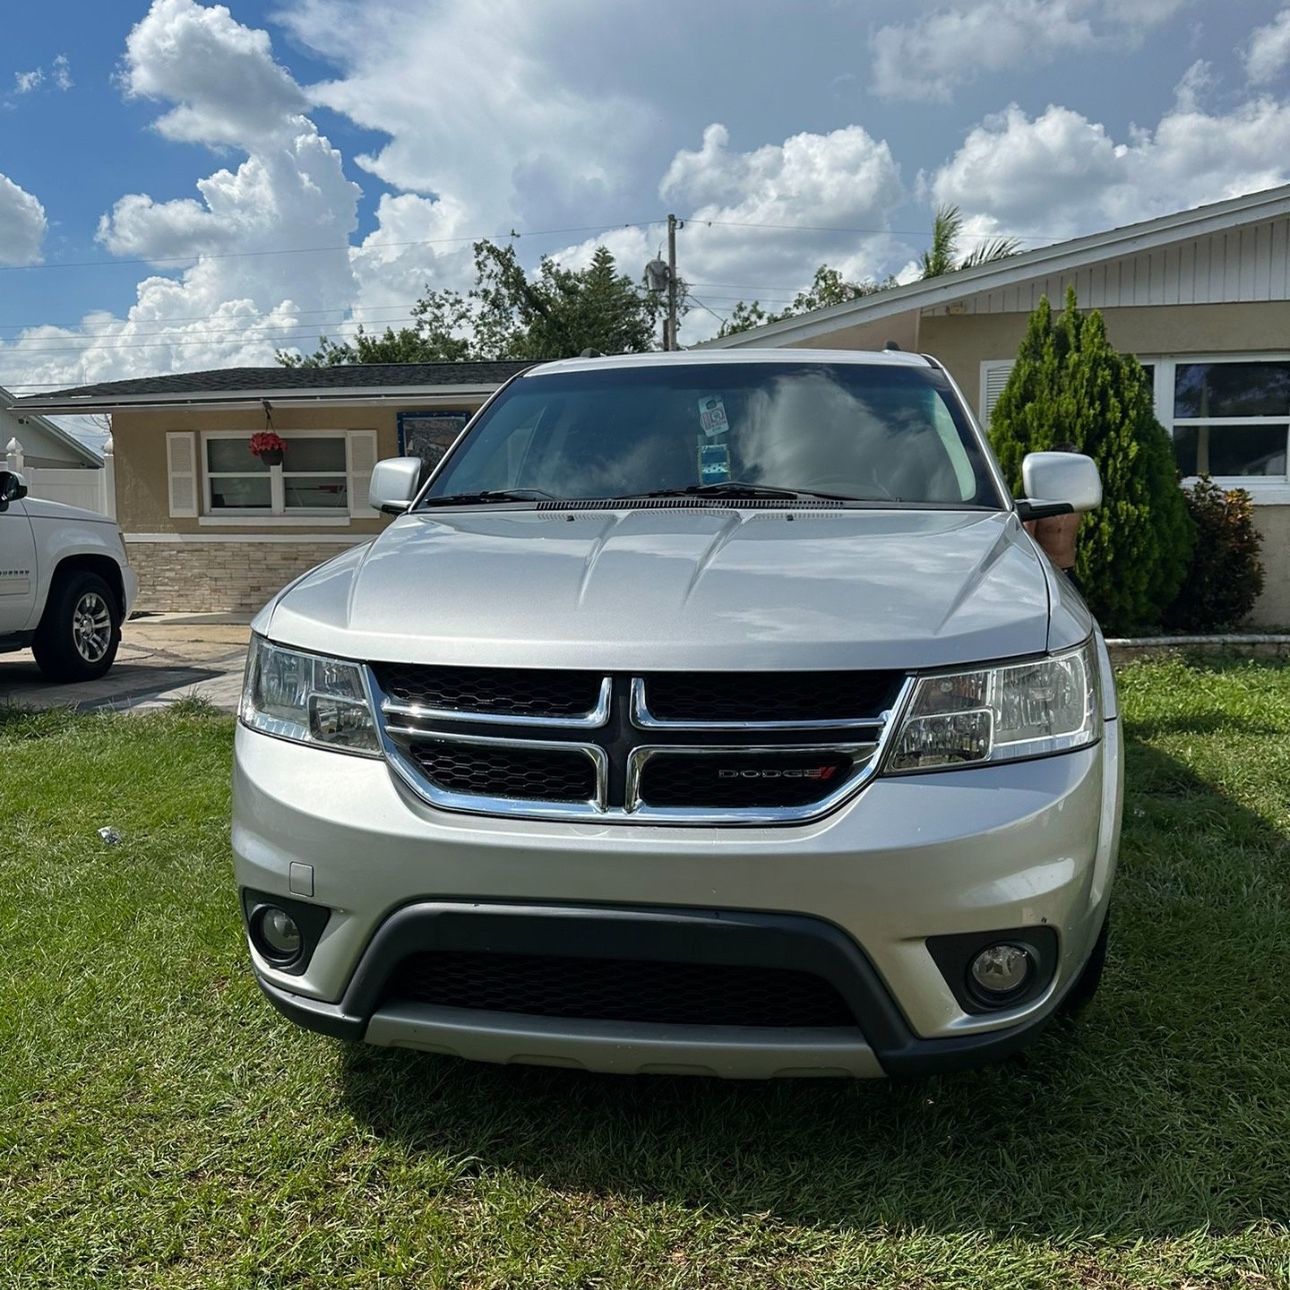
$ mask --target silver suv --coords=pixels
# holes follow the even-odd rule
[[[256,618],[236,745],[232,842],[252,961],[264,993],[290,1019],[334,1036],[500,1062],[528,1062],[622,1072],[874,1076],[942,1070],[997,1057],[1026,1042],[1051,1015],[1091,997],[1102,968],[1121,811],[1122,751],[1113,680],[1101,633],[1070,581],[1047,561],[1022,521],[1096,507],[1101,491],[1094,463],[1079,455],[1038,453],[1025,462],[1026,500],[1014,501],[963,398],[939,363],[917,355],[787,350],[594,358],[541,365],[510,382],[483,409],[422,487],[419,459],[384,460],[372,476],[372,504],[400,516],[371,544],[346,552],[288,586]]]

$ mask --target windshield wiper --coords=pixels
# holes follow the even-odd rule
[[[692,496],[696,497],[763,498],[793,499],[810,498],[845,501],[858,499],[843,495],[811,490],[786,488],[745,481],[731,481],[655,490],[635,495],[644,498],[658,498]]]
[[[512,489],[483,490],[471,493],[448,494],[423,498],[420,507],[455,505],[468,505],[555,499],[555,495],[537,488],[518,488]]]

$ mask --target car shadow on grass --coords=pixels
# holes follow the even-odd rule
[[[1290,959],[1290,927],[1283,912],[1288,841],[1277,830],[1158,749],[1131,737],[1126,822],[1110,958],[1101,994],[1081,1019],[1055,1021],[1028,1052],[998,1067],[914,1082],[733,1082],[662,1077],[622,1078],[536,1068],[498,1068],[403,1051],[347,1046],[338,1063],[345,1101],[366,1129],[414,1154],[430,1153],[466,1172],[512,1171],[556,1188],[839,1229],[1009,1233],[1048,1238],[1133,1240],[1208,1230],[1228,1233],[1290,1215],[1290,1063],[1290,1007],[1282,989]]]

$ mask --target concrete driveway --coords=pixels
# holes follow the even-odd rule
[[[29,652],[0,655],[0,702],[35,708],[74,707],[83,710],[103,708],[142,709],[161,707],[186,696],[199,695],[224,711],[236,711],[249,635],[249,625],[228,615],[157,614],[132,620],[125,625],[122,642],[114,667],[99,681],[70,685],[50,685],[43,680]]]

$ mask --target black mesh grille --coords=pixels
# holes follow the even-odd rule
[[[904,676],[898,672],[857,672],[704,674],[700,673],[657,673],[646,678],[646,702],[653,716],[672,721],[801,721],[875,718],[893,703]]]
[[[603,677],[599,674],[571,671],[439,667],[376,663],[373,667],[382,690],[398,702],[456,711],[527,717],[569,717],[588,712],[596,706]]]
[[[442,789],[458,793],[536,801],[579,802],[593,799],[596,790],[594,762],[582,752],[539,748],[509,748],[443,741],[416,743],[410,752],[428,779]]]
[[[592,1020],[671,1024],[776,1027],[839,1027],[856,1025],[851,1011],[831,983],[809,973],[769,968],[609,959],[446,951],[415,954],[402,962],[387,985],[385,998],[462,1008]]]
[[[853,763],[848,755],[817,752],[808,754],[724,755],[689,756],[658,753],[649,759],[642,770],[638,791],[642,801],[651,806],[731,808],[771,808],[809,805],[830,795],[847,777]]]

